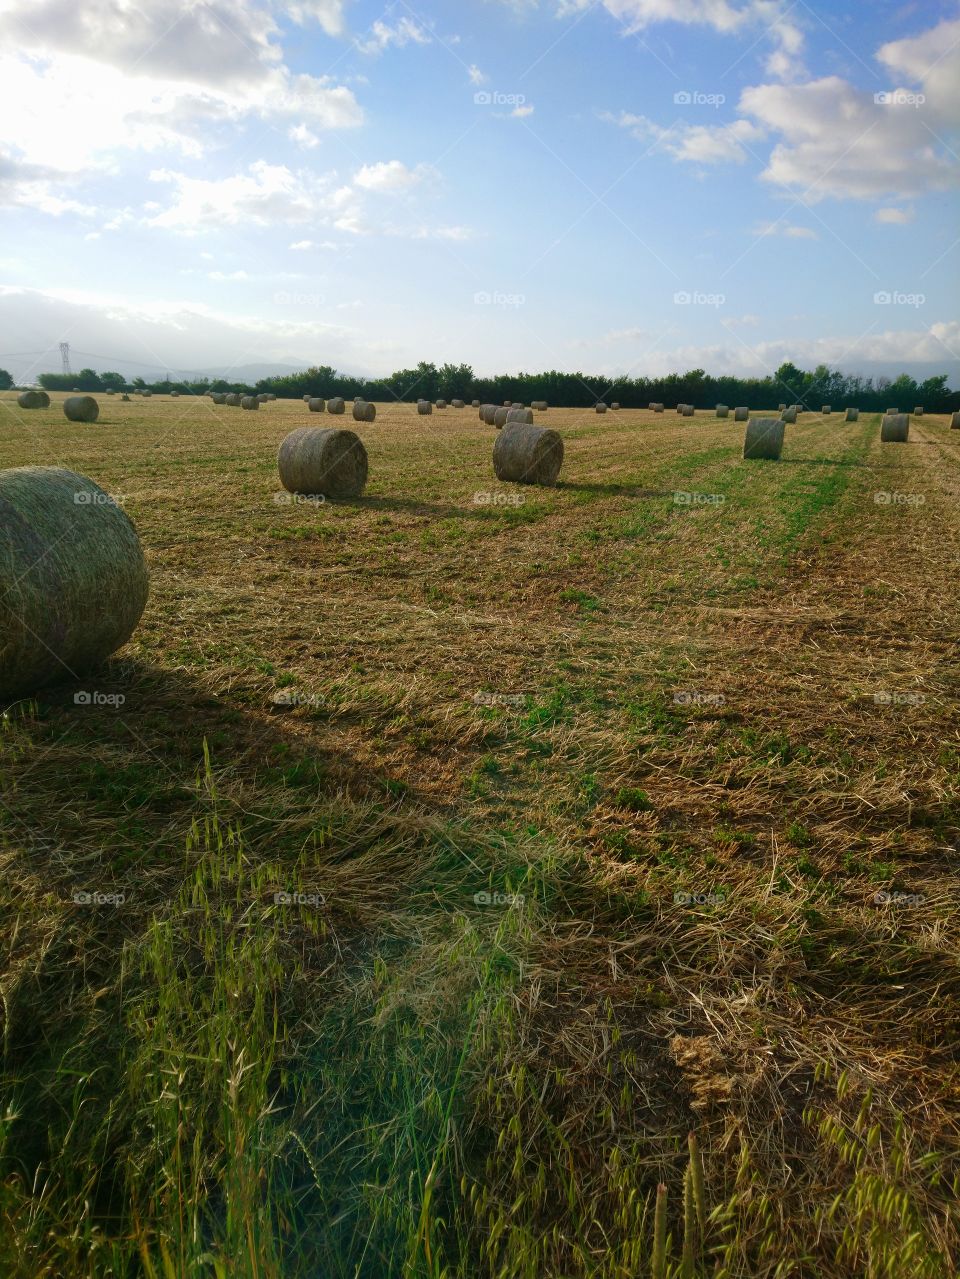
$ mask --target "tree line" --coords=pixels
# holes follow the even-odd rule
[[[905,373],[894,379],[845,374],[822,364],[807,372],[791,362],[784,362],[774,374],[763,377],[712,376],[700,369],[658,377],[611,378],[577,372],[555,371],[477,376],[470,365],[420,363],[414,368],[399,370],[386,377],[370,379],[337,372],[332,366],[319,365],[298,372],[264,378],[251,385],[226,378],[146,381],[140,376],[129,381],[118,373],[82,369],[78,374],[44,373],[37,380],[47,390],[115,391],[148,389],[160,395],[175,390],[185,394],[203,395],[209,391],[272,392],[280,398],[300,398],[307,394],[327,399],[338,396],[384,402],[447,399],[479,400],[484,403],[547,401],[554,405],[590,408],[598,401],[617,402],[624,408],[645,408],[649,402],[662,402],[668,410],[683,402],[708,409],[719,403],[756,409],[796,403],[817,411],[824,403],[838,408],[852,404],[866,411],[880,411],[892,405],[906,412],[921,404],[929,413],[960,411],[960,391],[949,390],[947,373],[918,381]],[[0,369],[0,390],[4,372]]]

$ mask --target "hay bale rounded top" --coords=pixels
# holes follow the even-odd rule
[[[883,417],[881,424],[881,442],[907,442],[909,431],[909,414],[888,414]]]
[[[239,394],[231,392],[226,394],[225,399],[226,406],[239,406],[241,398]]]
[[[595,412],[602,414],[607,412],[607,404],[601,401],[596,403],[595,408]]]
[[[536,401],[531,401],[531,408],[537,411],[545,411],[549,408],[547,400],[538,400]]]
[[[562,465],[564,449],[562,438],[557,431],[529,424],[516,422],[507,424],[494,443],[493,464],[496,477],[503,481],[550,486],[555,484]]]
[[[326,406],[325,400],[321,398],[310,398],[307,403],[309,411],[324,413]]]
[[[419,415],[432,415],[433,407],[432,403],[427,400],[418,400],[417,405],[417,411]]]
[[[781,419],[786,423],[791,424],[795,424],[797,419],[797,406],[790,406],[781,413]]]
[[[20,408],[27,409],[36,409],[47,408],[50,404],[50,400],[49,396],[45,390],[33,389],[28,389],[23,391],[18,395],[17,402]]]
[[[91,396],[72,396],[66,398],[63,404],[63,411],[68,420],[87,423],[95,422],[99,415],[99,406],[96,400]]]
[[[281,444],[278,455],[278,466],[281,482],[288,492],[337,498],[355,498],[362,494],[368,476],[368,457],[362,441],[353,431],[345,429],[301,427],[288,435]]]
[[[721,404],[716,404],[716,414],[717,418],[726,418],[729,413],[729,407]]]
[[[852,407],[848,407],[845,412],[845,420],[849,422],[858,421],[859,409]]]
[[[918,417],[922,417],[924,414],[924,410],[923,406],[916,406],[914,409],[914,416]]]
[[[785,423],[782,418],[760,417],[749,419],[746,430],[743,453],[744,459],[759,459],[776,460],[780,458],[783,446],[785,431]]]
[[[260,400],[254,396],[246,395],[241,398],[240,404],[243,409],[248,410],[258,410],[260,405]]]
[[[479,399],[475,399],[471,401],[471,407],[479,408],[481,403]]]
[[[683,416],[693,416],[695,413],[695,409],[693,405],[688,404],[683,406]]]
[[[376,406],[372,402],[358,401],[353,404],[353,419],[359,422],[374,422],[376,415]]]
[[[509,413],[513,410],[506,407],[494,408],[493,415],[493,424],[498,430],[503,428],[507,422]]]
[[[506,411],[506,422],[520,422],[530,424],[534,422],[534,417],[532,409],[513,407]]]
[[[737,406],[734,411],[734,421],[746,421],[749,417],[749,409],[744,406]]]
[[[142,614],[148,594],[148,573],[137,533],[122,508],[90,479],[63,468],[29,466],[0,472],[0,699],[24,696],[53,681],[81,675],[104,660],[128,640]]]
[[[327,402],[327,410],[330,414],[339,415],[345,413],[345,400],[341,397],[334,397]]]
[[[451,406],[455,409],[463,409],[465,406],[463,399],[455,399],[451,401]]]
[[[217,404],[224,404],[226,399],[225,393],[219,392],[212,392],[210,396],[212,403]]]

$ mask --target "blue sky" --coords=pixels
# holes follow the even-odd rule
[[[471,0],[384,4],[355,0],[148,0],[2,0],[0,33],[0,362],[20,378],[58,364],[57,342],[69,339],[79,364],[135,371],[320,363],[377,374],[424,359],[466,361],[481,373],[547,367],[650,374],[698,366],[715,373],[770,370],[785,358],[873,373],[960,371],[957,305],[960,252],[960,11],[955,3],[816,6],[787,0]]]

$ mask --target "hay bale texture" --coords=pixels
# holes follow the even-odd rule
[[[495,405],[486,405],[481,408],[480,412],[481,420],[487,425],[494,426],[496,419],[496,414],[501,411]]]
[[[242,396],[240,403],[241,407],[246,410],[259,410],[260,400],[254,396]]]
[[[281,483],[288,492],[336,498],[354,498],[362,495],[368,476],[368,457],[363,443],[353,431],[345,429],[302,427],[289,434],[281,444],[278,455],[278,467]]]
[[[129,402],[130,398],[129,394],[125,393],[121,395],[121,400]]]
[[[664,403],[655,403],[652,410],[656,413],[663,413],[665,409]]]
[[[743,453],[744,459],[757,459],[778,460],[781,455],[784,440],[785,426],[783,419],[768,417],[749,419],[746,430]]]
[[[913,412],[915,417],[922,417],[924,414],[924,410],[923,406],[916,406]]]
[[[494,408],[493,419],[493,424],[498,430],[503,428],[506,425],[511,409],[504,407]]]
[[[471,407],[479,408],[481,403],[479,399],[475,399],[471,401]]]
[[[612,402],[610,406],[611,411],[620,411],[620,402]]]
[[[683,416],[694,416],[695,411],[694,406],[690,405],[683,405]]]
[[[854,422],[858,421],[859,412],[858,408],[848,407],[845,413],[845,421],[850,422]]]
[[[787,424],[794,424],[797,420],[797,406],[794,405],[787,408],[781,413],[781,420]]]
[[[445,409],[447,406],[447,401],[444,399],[436,399],[436,407],[439,409]]]
[[[364,401],[359,401],[354,403],[353,408],[353,417],[355,421],[362,422],[374,422],[376,415],[376,407],[373,403]]]
[[[25,409],[40,409],[49,407],[50,403],[49,396],[46,391],[33,389],[23,390],[18,396],[17,401],[20,408]]]
[[[324,399],[320,398],[312,398],[308,400],[308,407],[309,411],[323,413],[326,408],[326,403]]]
[[[898,407],[888,407],[886,410],[886,415],[891,416],[899,414],[899,410]]]
[[[544,400],[531,401],[531,408],[537,411],[546,411],[548,408],[548,402]]]
[[[749,410],[747,407],[739,406],[734,409],[734,421],[747,421],[749,417]]]
[[[881,442],[907,442],[909,430],[909,414],[888,414],[883,417],[881,425]]]
[[[90,396],[72,396],[65,399],[63,406],[64,413],[68,420],[76,422],[91,423],[96,421],[99,415],[99,406],[96,400]]]
[[[226,395],[221,392],[212,392],[211,397],[212,403],[220,405],[224,404],[226,400]]]
[[[716,407],[716,418],[727,418],[729,413],[729,406],[718,404]]]
[[[828,416],[832,413],[832,409],[830,405],[824,405],[821,409],[821,416]]]
[[[534,418],[532,409],[520,408],[512,408],[506,411],[506,423],[519,422],[529,424],[533,424]]]
[[[430,401],[423,400],[419,400],[417,404],[417,411],[419,415],[431,415],[432,413],[433,407]]]
[[[950,426],[951,429],[960,429],[960,410],[952,414]]]
[[[463,399],[455,399],[451,401],[452,408],[457,409],[463,409],[465,406]]]
[[[510,423],[496,439],[493,451],[493,467],[497,478],[502,481],[551,486],[555,484],[562,465],[564,448],[562,439],[558,432],[525,423]]]
[[[599,414],[607,413],[607,406],[603,401],[596,403],[595,407],[595,411]]]
[[[259,393],[255,397],[259,403],[269,402],[270,398],[269,394],[265,393]]]
[[[330,414],[337,415],[342,415],[345,411],[345,400],[341,397],[334,397],[327,402],[327,410]]]
[[[0,471],[0,700],[22,697],[53,681],[80,675],[102,662],[129,639],[143,612],[148,593],[148,573],[137,533],[123,510],[90,479],[63,468],[31,466]]]

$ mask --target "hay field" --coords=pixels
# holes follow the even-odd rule
[[[0,1271],[5,1275],[203,1275],[525,1279],[656,1275],[655,1193],[670,1235],[662,1274],[759,1277],[953,1276],[958,1256],[960,958],[958,912],[960,434],[933,414],[911,423],[909,444],[880,446],[878,416],[806,415],[788,429],[782,462],[742,462],[743,425],[708,414],[550,410],[536,419],[562,432],[567,453],[556,490],[498,484],[489,461],[495,431],[466,410],[380,405],[374,425],[309,413],[299,400],[264,404],[256,414],[197,400],[99,398],[98,424],[67,423],[57,395],[49,410],[26,412],[0,396],[0,466],[62,464],[89,476],[120,499],[142,535],[153,593],[133,642],[97,674],[9,709],[0,736],[3,1074],[0,1110]],[[371,457],[366,496],[352,503],[290,501],[277,482],[275,452],[287,432],[305,424],[356,428]]]

